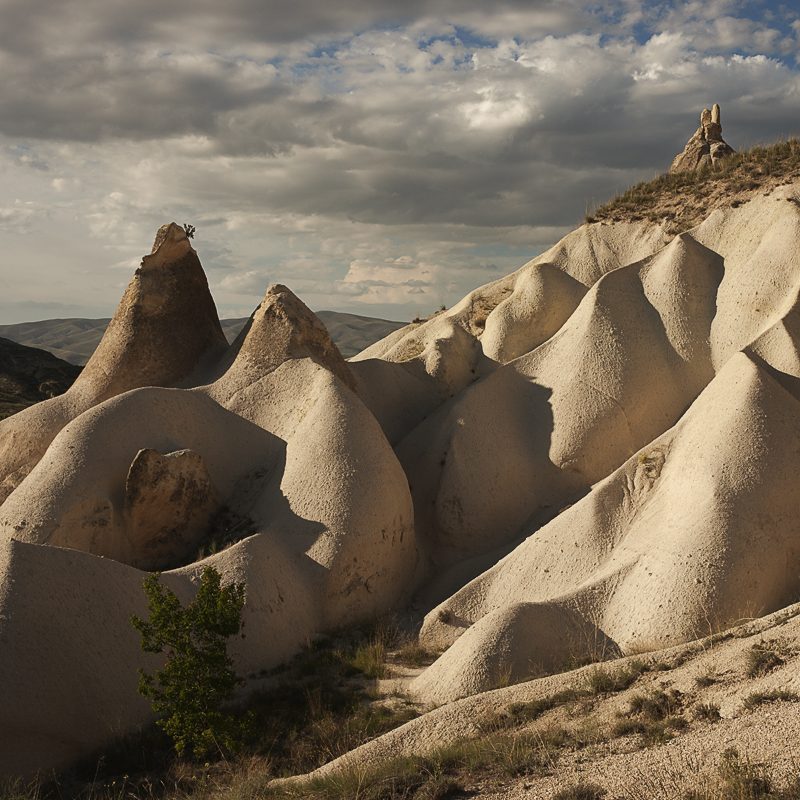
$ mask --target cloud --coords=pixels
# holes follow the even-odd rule
[[[17,200],[13,206],[0,207],[0,230],[17,234],[28,234],[33,232],[37,226],[49,216],[48,211],[30,201],[24,202]]]
[[[312,304],[406,309],[423,297],[450,303],[480,282],[516,268],[578,224],[592,205],[665,168],[695,130],[702,107],[721,103],[725,138],[735,147],[796,132],[800,77],[794,58],[800,22],[788,8],[730,0],[699,0],[654,4],[622,0],[610,3],[450,0],[334,0],[330,3],[235,0],[223,7],[208,0],[156,4],[150,0],[110,5],[96,1],[28,3],[10,0],[0,10],[0,173],[0,232],[33,231],[45,218],[60,231],[62,244],[84,255],[89,243],[103,251],[98,262],[129,264],[148,251],[157,226],[172,220],[197,225],[196,247],[209,271],[215,295],[231,310],[262,298],[269,280],[287,283]]]
[[[254,270],[246,271],[224,277],[218,284],[219,288],[235,295],[264,295],[268,285],[266,276],[261,272]]]

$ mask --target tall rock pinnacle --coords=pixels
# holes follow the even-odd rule
[[[677,173],[697,170],[706,165],[710,166],[735,152],[722,138],[722,128],[720,118],[720,106],[715,103],[712,110],[704,109],[701,115],[700,126],[688,142],[682,153],[676,156],[670,168],[669,173]]]

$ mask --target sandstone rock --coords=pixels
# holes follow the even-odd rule
[[[191,553],[215,509],[225,502],[231,514],[247,520],[241,541],[203,561],[163,574],[187,599],[205,564],[213,564],[226,579],[246,582],[248,635],[235,653],[240,670],[256,670],[278,664],[319,633],[364,621],[394,609],[414,588],[418,554],[408,480],[376,420],[355,393],[355,379],[322,324],[286,287],[274,286],[228,355],[205,367],[195,360],[195,377],[184,378],[184,388],[143,387],[121,392],[84,410],[70,406],[53,438],[49,429],[26,431],[44,454],[34,466],[23,464],[7,478],[6,489],[14,488],[0,509],[0,640],[16,644],[0,650],[0,675],[11,691],[29,695],[30,675],[14,674],[31,662],[17,646],[31,620],[19,608],[32,609],[66,631],[88,651],[78,684],[70,677],[49,679],[43,661],[60,670],[63,637],[53,637],[46,624],[36,642],[36,679],[68,692],[52,720],[51,690],[24,704],[0,705],[0,775],[62,760],[88,750],[141,722],[141,701],[133,690],[127,702],[105,681],[85,681],[86,670],[100,670],[104,652],[122,641],[126,668],[133,674],[143,661],[130,653],[131,631],[120,629],[137,610],[133,597],[145,576],[139,569],[159,569]],[[61,744],[76,710],[95,690],[114,703],[114,713],[91,717],[69,748]],[[176,230],[161,231],[155,255],[144,260],[147,268],[158,269],[158,258],[166,252],[168,264],[182,261],[188,253]],[[157,277],[144,272],[150,287],[131,306],[146,331],[149,310],[158,315]],[[133,335],[108,365],[146,365],[145,353]],[[81,612],[91,597],[102,611],[113,608],[108,628],[97,631],[97,614]],[[153,374],[168,374],[171,354],[165,341],[163,354]],[[61,591],[70,579],[85,587],[64,601]],[[41,569],[58,573],[58,584],[41,586]],[[37,755],[21,762],[16,738]],[[48,551],[35,569],[38,549]],[[127,574],[124,586],[112,577]],[[193,320],[183,318],[191,335]],[[107,579],[95,580],[98,569]]]
[[[275,666],[315,635],[389,611],[405,610],[412,593],[427,613],[422,638],[434,646],[453,645],[414,684],[420,698],[441,702],[486,688],[491,679],[559,661],[575,645],[600,643],[613,652],[688,640],[708,626],[776,610],[800,593],[799,496],[794,477],[800,468],[800,183],[711,214],[702,225],[671,240],[653,223],[583,226],[516,273],[473,291],[450,310],[404,328],[346,364],[310,311],[284,286],[273,287],[232,349],[179,386],[134,388],[89,407],[65,406],[60,431],[25,429],[44,455],[26,476],[27,461],[8,473],[8,485],[17,484],[0,511],[0,680],[13,702],[0,703],[0,773],[55,766],[148,719],[127,675],[116,683],[102,665],[134,673],[139,664],[128,620],[141,609],[143,572],[116,561],[152,566],[190,544],[217,502],[253,522],[244,539],[203,561],[163,573],[182,599],[190,598],[205,564],[219,568],[225,582],[246,581],[248,634],[233,653],[240,671]],[[98,709],[68,748],[64,743],[82,707]],[[706,141],[715,135],[719,109],[703,116]],[[160,248],[185,246],[165,236]]]
[[[277,284],[268,288],[264,299],[233,343],[227,356],[218,367],[219,378],[214,395],[220,397],[226,392],[231,395],[251,383],[264,377],[289,359],[308,357],[337,376],[349,389],[356,389],[352,373],[322,322],[287,287]]]
[[[75,382],[65,394],[36,405],[0,422],[0,482],[22,468],[33,469],[59,431],[68,423],[90,408],[111,397],[141,386],[172,386],[189,382],[224,353],[228,346],[221,328],[203,269],[182,228],[172,222],[158,231],[151,254],[144,257],[128,287],[100,344]]]
[[[187,449],[163,455],[154,449],[148,448],[139,451],[132,463],[126,479],[123,519],[131,554],[130,564],[141,569],[160,570],[193,553],[202,538],[208,531],[212,518],[220,509],[222,501],[199,454]]]
[[[704,166],[710,166],[716,163],[735,152],[722,138],[722,130],[719,104],[714,104],[712,112],[705,108],[701,114],[701,125],[688,142],[683,152],[676,156],[670,168],[669,173],[677,173],[697,170]]]

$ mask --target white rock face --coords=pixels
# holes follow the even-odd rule
[[[247,582],[247,639],[239,643],[238,664],[243,671],[278,664],[320,632],[368,619],[392,609],[411,592],[418,556],[408,480],[376,420],[353,391],[357,382],[321,323],[286,287],[273,286],[239,339],[229,348],[206,350],[187,385],[187,359],[159,348],[159,380],[142,389],[150,344],[140,345],[138,318],[178,304],[183,288],[173,277],[187,260],[188,244],[170,240],[178,235],[174,224],[161,230],[154,250],[129,288],[111,334],[114,358],[93,357],[94,372],[107,372],[105,385],[123,387],[109,399],[65,406],[41,404],[37,415],[11,417],[0,429],[0,452],[8,455],[6,473],[19,470],[13,444],[21,438],[29,444],[28,457],[42,456],[0,507],[0,575],[0,636],[4,642],[30,639],[40,661],[36,680],[51,683],[50,673],[64,666],[57,649],[63,637],[36,636],[29,618],[37,613],[90,646],[78,675],[96,674],[79,688],[69,680],[64,692],[77,692],[86,704],[122,680],[127,694],[114,690],[115,713],[84,726],[81,741],[62,747],[72,711],[59,717],[42,693],[28,692],[27,720],[0,703],[0,772],[33,771],[88,750],[148,717],[135,690],[140,638],[130,624],[145,573],[130,568],[157,569],[193,554],[223,503],[252,536],[200,563],[167,573],[187,601],[206,563],[216,567],[227,579]],[[11,693],[23,693],[30,677],[20,648],[0,648],[0,674]],[[121,609],[105,623],[75,609],[90,602]],[[66,606],[53,587],[72,581],[82,588]],[[121,648],[127,654],[119,666],[105,667],[103,653]],[[194,323],[190,313],[186,346],[193,347]],[[124,585],[111,577],[121,570],[128,576]],[[59,574],[52,582],[42,577],[42,570]],[[109,575],[99,584],[94,576],[105,569]],[[44,553],[34,571],[26,567]],[[176,333],[178,355],[185,345]]]
[[[226,347],[197,258],[177,225],[166,226],[132,282],[103,343],[72,391],[0,423],[0,678],[13,702],[0,704],[0,774],[56,767],[150,717],[135,689],[137,665],[147,664],[129,616],[142,613],[144,570],[185,563],[164,573],[167,583],[188,602],[207,563],[219,569],[225,581],[245,581],[247,638],[234,644],[240,671],[277,665],[315,635],[405,607],[412,597],[428,610],[421,636],[428,646],[450,647],[414,684],[419,698],[440,703],[488,688],[502,675],[523,676],[536,664],[551,666],[591,648],[618,651],[678,643],[736,619],[772,612],[800,596],[800,346],[800,186],[786,186],[735,209],[715,212],[700,226],[671,240],[653,223],[584,226],[515,273],[472,292],[453,308],[398,331],[345,363],[321,323],[285,286],[273,286],[235,343]],[[240,534],[234,545],[198,563],[189,562],[222,507]],[[97,710],[76,735],[76,720],[88,705]]]

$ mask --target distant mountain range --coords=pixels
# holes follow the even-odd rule
[[[72,318],[68,319],[55,319],[8,325],[0,325],[0,336],[20,344],[45,350],[63,360],[75,365],[85,365],[98,345],[110,322],[110,318],[97,319]],[[320,311],[315,314],[324,324],[345,358],[349,358],[408,323],[391,321],[332,311]],[[221,320],[222,328],[229,342],[233,341],[249,318]]]

